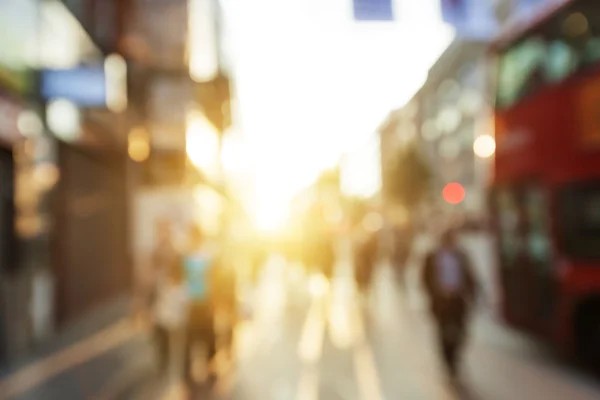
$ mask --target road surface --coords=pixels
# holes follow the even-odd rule
[[[466,353],[460,388],[448,383],[438,363],[432,330],[427,317],[425,304],[415,287],[405,296],[396,287],[390,271],[383,266],[377,275],[372,293],[368,299],[359,299],[355,292],[348,263],[342,260],[338,275],[329,287],[322,279],[304,277],[300,270],[286,264],[284,260],[273,259],[268,265],[255,299],[253,318],[240,326],[237,338],[238,358],[236,368],[225,369],[212,397],[218,399],[245,400],[366,400],[395,399],[426,400],[463,399],[508,400],[522,399],[557,400],[572,399],[583,400],[600,398],[600,385],[556,360],[549,351],[525,337],[502,327],[487,314],[481,313],[472,323],[472,339]],[[163,398],[179,398],[171,393]]]

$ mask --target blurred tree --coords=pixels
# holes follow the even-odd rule
[[[403,147],[399,150],[390,167],[386,169],[385,173],[389,175],[383,179],[388,183],[384,189],[384,196],[393,204],[397,204],[403,206],[410,214],[428,197],[432,176],[430,168],[426,160],[419,149],[415,141]]]
[[[362,198],[354,197],[345,197],[344,200],[344,210],[348,221],[351,227],[353,228],[360,224],[367,213],[369,208],[368,200]]]
[[[341,178],[339,166],[335,168],[331,169],[322,172],[317,181],[316,185],[319,189],[332,190],[338,190],[340,186],[340,182]]]

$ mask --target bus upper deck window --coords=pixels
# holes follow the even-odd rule
[[[594,64],[600,61],[600,37],[594,37],[587,41],[585,46],[584,57],[584,62],[587,64]]]
[[[559,82],[565,79],[573,73],[576,69],[579,61],[576,53],[573,48],[564,42],[560,41],[554,41],[548,48],[548,55],[545,68],[547,80],[552,83]]]
[[[536,85],[541,83],[536,81],[540,71],[543,70],[547,51],[547,46],[542,38],[536,36],[527,39],[506,50],[501,57],[499,68],[498,87],[498,106],[503,107],[510,106],[534,89]]]

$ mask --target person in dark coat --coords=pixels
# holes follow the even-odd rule
[[[405,285],[406,264],[407,264],[410,254],[413,241],[413,235],[410,229],[407,227],[402,228],[398,227],[394,227],[391,232],[392,240],[392,245],[390,251],[390,262],[399,284],[402,289],[404,289]]]
[[[477,287],[476,280],[468,256],[457,244],[455,232],[449,231],[443,234],[439,246],[426,256],[423,272],[423,285],[429,297],[431,312],[437,326],[439,344],[441,355],[451,377],[455,377],[458,371],[460,354],[465,344],[467,325],[469,314],[476,297]]]
[[[355,271],[355,280],[359,290],[363,294],[367,294],[370,289],[373,275],[376,266],[378,253],[378,244],[379,244],[377,235],[371,233],[361,238],[357,244],[355,255]]]

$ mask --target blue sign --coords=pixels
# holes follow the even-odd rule
[[[516,2],[516,6],[519,7],[528,7],[537,6],[542,3],[549,3],[549,1],[547,0],[517,0]]]
[[[106,107],[107,94],[106,93],[106,76],[103,66],[97,67],[84,67],[62,70],[46,70],[42,71],[41,94],[45,99],[55,99],[59,98],[66,99],[81,107],[87,107],[91,108],[98,107]]]
[[[442,17],[444,21],[454,26],[462,24],[468,19],[468,11],[467,2],[464,0],[441,0],[441,5]]]
[[[470,39],[489,40],[496,36],[499,28],[491,2],[480,0],[441,0],[442,19],[454,27],[458,36],[463,38]]]
[[[354,15],[354,19],[358,21],[394,21],[394,15],[392,1],[394,0],[353,0]]]

